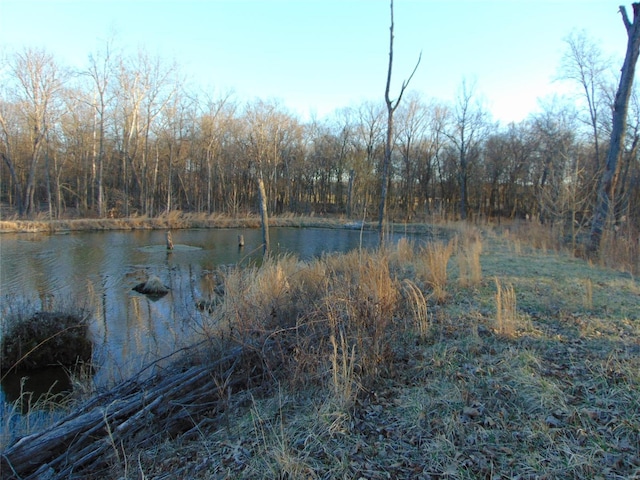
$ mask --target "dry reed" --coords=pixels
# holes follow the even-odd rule
[[[584,286],[584,291],[583,304],[585,308],[589,309],[593,307],[593,283],[591,279],[587,277],[583,280]]]
[[[480,259],[482,252],[482,238],[480,232],[476,229],[471,227],[464,231],[457,256],[457,261],[459,269],[459,282],[462,287],[467,287],[477,285],[482,281],[482,271]]]
[[[409,279],[403,279],[403,285],[405,296],[410,306],[414,324],[420,339],[425,340],[429,337],[431,328],[428,312],[427,302],[422,291],[418,288],[416,284]]]
[[[426,283],[432,290],[432,296],[436,302],[441,303],[445,301],[447,297],[447,293],[446,289],[448,278],[448,264],[454,250],[457,240],[454,238],[446,244],[439,242],[430,243],[421,249],[416,260],[416,277]]]
[[[495,276],[496,292],[495,296],[496,314],[496,330],[498,334],[509,337],[514,337],[516,333],[516,329],[518,321],[515,290],[512,285],[502,286],[498,278]]]

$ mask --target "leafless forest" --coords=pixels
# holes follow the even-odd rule
[[[174,210],[235,215],[258,210],[256,180],[263,177],[270,211],[276,214],[341,214],[356,219],[375,218],[381,192],[381,170],[384,157],[386,114],[382,91],[380,98],[344,107],[326,118],[303,121],[275,99],[238,99],[232,94],[204,91],[186,82],[178,66],[142,51],[132,55],[118,52],[108,44],[88,56],[86,66],[69,68],[44,49],[26,49],[9,53],[0,63],[0,198],[3,216],[29,218],[153,216]],[[541,100],[540,110],[521,122],[504,125],[494,121],[473,81],[462,79],[454,101],[446,103],[409,90],[395,114],[394,146],[388,186],[388,217],[399,222],[429,217],[482,219],[527,218],[561,229],[568,236],[588,232],[611,132],[611,112],[620,69],[586,33],[575,33],[566,38],[564,59],[557,69],[560,80],[572,86],[573,96]],[[630,104],[626,142],[617,170],[611,229],[634,234],[640,226],[640,163],[637,150],[640,137],[640,101],[635,91]]]

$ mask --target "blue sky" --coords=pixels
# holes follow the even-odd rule
[[[341,107],[355,106],[364,101],[382,101],[386,78],[389,36],[389,2],[385,0],[43,0],[0,0],[0,49],[11,52],[27,46],[47,48],[61,63],[78,68],[86,66],[88,57],[109,37],[127,53],[135,53],[139,46],[169,62],[176,61],[189,82],[221,93],[232,90],[240,101],[275,98],[305,119],[313,114],[322,117]],[[477,90],[496,119],[506,122],[520,120],[537,108],[537,99],[568,87],[554,81],[565,46],[563,40],[571,31],[585,30],[620,67],[626,46],[626,35],[616,2],[595,0],[395,0],[395,38],[392,94],[397,92],[403,79],[409,75],[422,51],[422,62],[409,88],[443,101],[452,102],[463,78],[477,80]],[[632,17],[630,2],[626,8]]]

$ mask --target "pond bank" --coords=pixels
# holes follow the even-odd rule
[[[142,230],[152,230],[214,228],[260,228],[260,218],[252,215],[234,218],[214,214],[210,215],[181,213],[177,213],[155,217],[139,217],[98,219],[92,218],[79,219],[33,220],[12,219],[0,221],[0,233],[61,233],[79,231]],[[366,222],[350,220],[343,217],[296,216],[290,215],[269,217],[269,225],[275,227],[308,228],[343,228],[372,230],[377,228],[377,222]],[[433,233],[434,225],[425,223],[390,223],[387,228],[390,232],[400,233],[405,231],[412,234],[427,233]]]

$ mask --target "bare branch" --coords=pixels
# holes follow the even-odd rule
[[[399,95],[395,105],[393,108],[396,109],[399,104],[405,90],[408,86],[410,82],[417,70],[421,61],[422,51],[421,51],[419,55],[419,57],[415,66],[412,72],[408,78],[407,80],[403,81]]]
[[[391,17],[390,26],[390,38],[389,57],[387,78],[385,92],[385,100],[388,108],[392,108],[391,106],[392,102],[389,97],[391,78],[392,74],[393,56],[394,23],[393,4],[393,0],[390,0],[390,19]]]
[[[623,22],[628,33],[632,25],[632,24],[629,19],[626,10],[626,6],[622,5],[618,7],[621,14]]]

